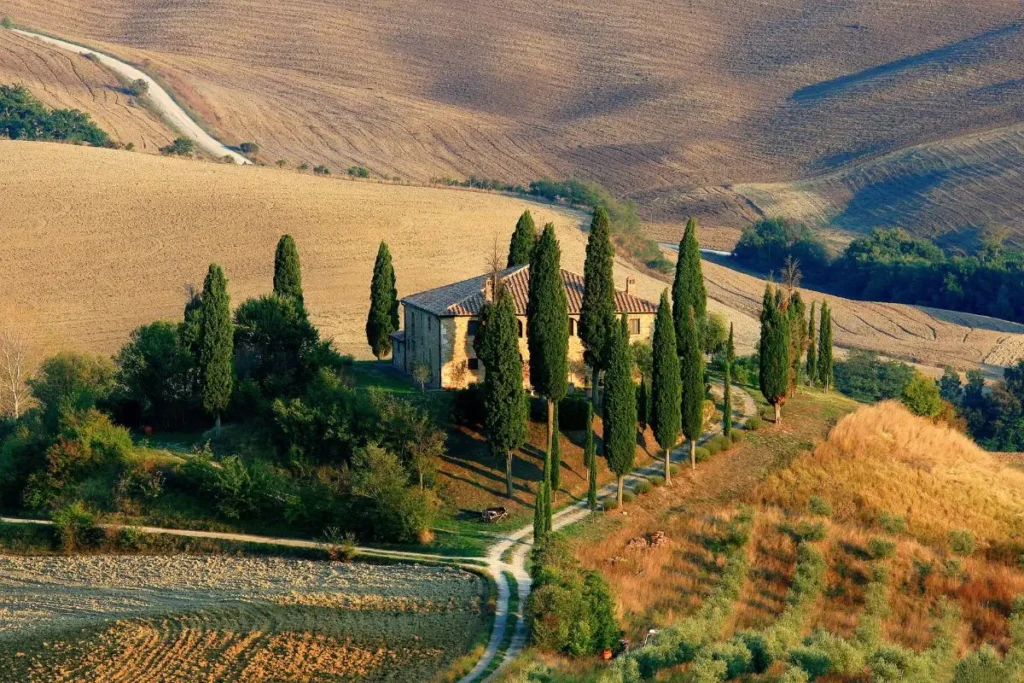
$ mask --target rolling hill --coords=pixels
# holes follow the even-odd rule
[[[544,175],[590,177],[637,201],[662,237],[678,236],[679,220],[693,213],[728,237],[757,211],[734,186],[800,181],[840,172],[912,147],[1018,124],[1023,73],[1024,12],[1018,3],[985,0],[965,6],[958,0],[816,2],[809,0],[733,3],[691,0],[683,5],[656,0],[640,3],[540,3],[535,0],[350,3],[268,2],[167,3],[160,0],[55,1],[10,0],[5,8],[18,23],[89,43],[159,73],[228,144],[251,139],[262,145],[265,159],[343,167],[361,163],[378,174],[424,182],[436,177],[479,175],[520,182]],[[949,160],[927,158],[920,167],[877,172],[902,179],[894,191],[989,176],[988,164],[1001,168],[1006,183],[975,198],[938,203],[930,215],[906,210],[888,220],[878,213],[893,183],[873,189],[863,180],[823,181],[831,215],[845,214],[843,229],[860,230],[879,220],[921,222],[923,232],[960,230],[986,222],[1019,223],[1021,183],[1012,182],[1017,160],[979,144],[948,173]]]

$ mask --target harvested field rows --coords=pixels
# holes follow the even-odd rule
[[[100,65],[83,57],[52,48],[10,31],[0,31],[0,84],[23,84],[35,96],[50,108],[73,108],[88,113],[95,122],[118,143],[134,143],[136,150],[153,153],[176,137],[175,133],[126,94],[116,76]]]
[[[62,558],[0,557],[0,673],[0,681],[182,681],[427,680],[463,653],[484,624],[484,584],[479,578],[456,569],[315,562],[295,560],[182,556],[164,557],[99,557]]]

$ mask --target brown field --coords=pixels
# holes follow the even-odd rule
[[[196,681],[431,680],[463,654],[485,624],[486,591],[480,578],[455,569],[402,566],[381,566],[288,560],[177,555],[169,557],[0,557],[0,681],[7,683],[135,680],[142,681]]]
[[[323,163],[337,170],[359,162],[377,173],[422,181],[438,176],[465,177],[472,173],[521,183],[544,174],[591,177],[640,202],[646,215],[677,235],[679,221],[693,213],[715,226],[737,227],[756,213],[728,186],[803,179],[910,146],[1020,122],[1022,11],[1018,2],[983,0],[966,9],[960,0],[819,2],[775,0],[768,4],[695,0],[684,5],[655,0],[637,5],[600,0],[583,4],[433,0],[423,3],[316,3],[309,0],[169,3],[158,0],[10,0],[4,9],[19,23],[103,48],[163,76],[227,143],[254,140],[263,146],[266,161]],[[966,160],[950,169],[939,159],[914,172],[922,183],[935,171],[970,181],[986,166]],[[999,197],[1001,208],[983,214],[1019,218],[1021,184],[1007,182],[1012,194]],[[949,202],[939,224],[963,229],[962,212]]]
[[[39,42],[8,31],[0,31],[0,84],[22,84],[36,97],[51,108],[73,108],[86,112],[116,142],[134,144],[136,150],[153,153],[176,137],[175,133],[126,94],[116,76],[102,66],[83,57],[45,46]]]

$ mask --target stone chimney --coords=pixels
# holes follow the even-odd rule
[[[485,282],[484,289],[484,300],[489,303],[494,301],[494,286],[495,282],[493,277],[488,277]]]
[[[625,293],[630,294],[635,294],[635,290],[636,282],[635,278],[629,276],[626,280]]]

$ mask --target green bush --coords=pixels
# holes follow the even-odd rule
[[[618,508],[618,502],[616,496],[610,496],[600,501],[604,511],[610,511],[614,510]]]
[[[965,572],[962,560],[958,558],[948,558],[943,565],[943,577],[950,579],[961,579],[965,577]]]
[[[58,510],[53,517],[54,523],[61,546],[66,552],[73,552],[81,549],[97,547],[102,541],[104,537],[103,530],[97,526],[93,515],[87,511],[81,502],[75,502]]]
[[[953,683],[1002,683],[1013,680],[1013,673],[1011,669],[990,645],[985,644],[978,650],[969,654],[958,663],[953,679]]]
[[[730,437],[731,441],[735,444],[741,442],[744,438],[743,432],[735,429],[731,431]]]
[[[665,482],[664,477],[655,475],[649,478],[650,483],[655,487],[663,486]]]
[[[743,639],[734,638],[726,642],[714,644],[709,648],[708,653],[711,659],[720,661],[725,663],[726,667],[725,679],[732,679],[751,672],[753,658]]]
[[[813,495],[809,498],[808,509],[813,514],[827,517],[831,515],[832,511],[831,505],[821,496]]]
[[[761,428],[763,422],[760,417],[755,415],[748,418],[744,426],[746,430],[752,431],[756,431]]]
[[[143,545],[143,535],[137,527],[127,526],[119,529],[115,541],[118,547],[124,550],[135,551],[140,549]]]
[[[0,27],[5,29],[9,29],[13,28],[13,23],[12,19],[8,16],[4,16],[0,22]]]
[[[975,553],[976,543],[973,535],[970,531],[964,530],[954,530],[949,532],[950,546],[954,553],[963,556],[969,556]]]
[[[635,488],[635,492],[639,495],[643,495],[651,492],[653,485],[650,481],[646,480],[640,480],[637,484]]]
[[[626,504],[634,502],[636,498],[636,494],[628,490],[623,492],[622,501]]]
[[[254,142],[244,142],[239,145],[239,150],[243,155],[250,156],[258,154],[260,150],[260,146]]]
[[[673,476],[677,476],[681,470],[679,465],[675,463],[671,463],[669,467],[670,474]]]
[[[748,651],[751,655],[751,673],[761,674],[765,673],[770,666],[772,661],[768,649],[768,644],[764,634],[758,631],[744,631],[737,634],[736,637],[741,640]]]
[[[905,532],[907,527],[905,518],[901,516],[892,514],[888,512],[883,512],[878,519],[879,526],[888,533],[895,534],[901,534]]]
[[[809,683],[810,678],[808,676],[803,670],[797,667],[789,667],[778,680],[777,683]]]
[[[360,165],[353,165],[346,170],[349,176],[360,178],[370,178],[370,171],[366,168]]]
[[[172,143],[159,149],[160,152],[165,155],[190,156],[195,153],[195,141],[190,138],[180,137],[175,139]]]
[[[702,446],[698,446],[695,450],[695,458],[697,462],[704,462],[708,460],[713,455],[708,448]]]
[[[805,541],[816,542],[824,539],[827,535],[827,528],[824,522],[820,521],[811,522],[802,521],[794,525],[786,523],[780,525],[779,530],[789,536],[794,542],[799,544]]]
[[[720,434],[711,438],[707,443],[708,447],[713,446],[717,449],[717,452],[723,452],[729,450],[732,446],[732,439],[722,434]]]
[[[19,139],[34,140],[51,140],[64,141],[78,144],[85,143],[98,147],[113,147],[108,135],[91,121],[89,115],[74,109],[61,109],[49,110],[22,85],[1,85],[0,90],[0,136],[15,140]]]
[[[806,672],[811,680],[828,674],[831,670],[831,661],[826,652],[814,647],[801,646],[793,649],[790,654],[790,659],[791,663]]]
[[[867,552],[870,557],[875,560],[884,559],[890,557],[895,551],[896,546],[895,542],[885,539],[876,537],[872,537],[868,542]]]
[[[318,165],[313,168],[314,175],[323,176],[329,176],[331,173],[330,169],[324,165]]]

